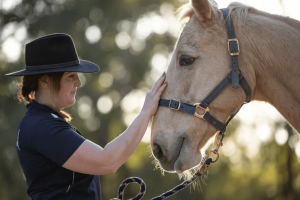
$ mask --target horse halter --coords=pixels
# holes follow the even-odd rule
[[[234,29],[234,25],[231,17],[229,13],[229,8],[221,9],[221,10],[225,19],[226,26],[227,30],[228,40],[227,44],[229,53],[231,57],[231,68],[228,75],[223,80],[201,103],[195,103],[194,105],[181,102],[177,100],[173,99],[160,99],[159,106],[164,106],[174,110],[180,110],[189,114],[191,114],[200,119],[207,121],[220,131],[219,135],[224,133],[228,124],[237,113],[240,109],[235,113],[231,115],[225,124],[221,122],[214,117],[209,113],[209,109],[208,107],[213,100],[226,88],[229,83],[232,83],[232,88],[239,88],[240,84],[246,95],[245,103],[250,102],[251,98],[251,90],[239,67],[238,62],[238,56],[240,53],[239,46],[239,42],[235,35]],[[200,114],[196,111],[199,109],[203,112]]]

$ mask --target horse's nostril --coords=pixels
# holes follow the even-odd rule
[[[154,144],[153,147],[153,153],[156,158],[160,161],[162,161],[164,157],[163,152],[161,148],[158,144]]]

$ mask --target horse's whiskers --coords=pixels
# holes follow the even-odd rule
[[[156,170],[160,170],[162,175],[164,175],[165,170],[162,168],[159,162],[159,160],[158,162],[155,158],[152,162],[152,165],[153,163],[155,167],[153,168]]]
[[[154,157],[152,153],[151,145],[150,144],[147,148],[147,150],[150,154],[150,157]]]

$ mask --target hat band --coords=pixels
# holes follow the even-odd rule
[[[26,66],[26,70],[31,71],[39,70],[52,69],[63,67],[66,67],[80,64],[80,61],[79,60],[68,62],[56,64],[44,65],[30,66]]]

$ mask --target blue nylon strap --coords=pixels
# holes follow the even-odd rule
[[[190,104],[183,103],[176,100],[159,99],[159,106],[162,106],[169,107],[172,109],[176,110],[180,110],[189,114],[194,115],[196,110],[195,106]],[[203,118],[214,126],[214,127],[223,132],[225,132],[226,128],[226,125],[221,122],[212,116],[211,116],[209,112],[207,112],[203,117]],[[179,105],[180,102],[180,107]]]
[[[207,96],[200,104],[203,108],[207,108],[210,104],[227,86],[231,81],[230,75],[229,75],[225,78],[224,78],[222,82]]]
[[[232,84],[232,88],[239,88],[239,72],[238,57],[236,54],[235,56],[231,55],[231,72]],[[225,8],[220,10],[222,11],[224,17],[227,30],[228,39],[230,40],[232,39],[236,39],[234,28],[234,24],[229,12],[229,8]],[[229,47],[229,51],[232,53],[237,53],[239,50],[238,45],[238,41],[236,40],[232,41],[229,41],[228,45]]]
[[[204,108],[207,108],[214,99],[224,90],[231,81],[231,77],[230,74],[225,78],[224,78],[222,82],[204,99],[201,103],[200,105]],[[244,102],[250,102],[251,98],[251,90],[247,82],[242,74],[240,72],[239,77],[239,83],[244,91],[246,96],[246,101]]]
[[[250,87],[247,82],[243,75],[241,73],[240,76],[240,81],[239,81],[241,86],[243,89],[246,95],[246,99],[245,102],[247,103],[251,101],[251,91]]]
[[[203,118],[211,124],[216,128],[222,132],[224,133],[226,130],[226,125],[221,122],[215,118],[211,115],[210,114],[208,111],[204,116]]]
[[[228,8],[224,8],[219,10],[223,11],[222,12],[225,20],[225,24],[227,29],[227,34],[229,39],[233,39],[237,37],[236,36],[234,30],[234,25],[232,20],[231,17],[230,12],[229,14],[230,10]]]
[[[239,88],[239,69],[238,56],[231,56],[231,70],[230,72],[232,80],[232,88]],[[231,41],[230,45],[232,43]]]
[[[159,105],[161,106],[170,107],[172,109],[176,110],[180,110],[189,114],[194,115],[196,109],[194,105],[183,103],[181,101],[179,109],[177,109],[179,105],[179,101],[175,100],[160,99],[159,101]],[[170,102],[171,100],[171,104]]]

